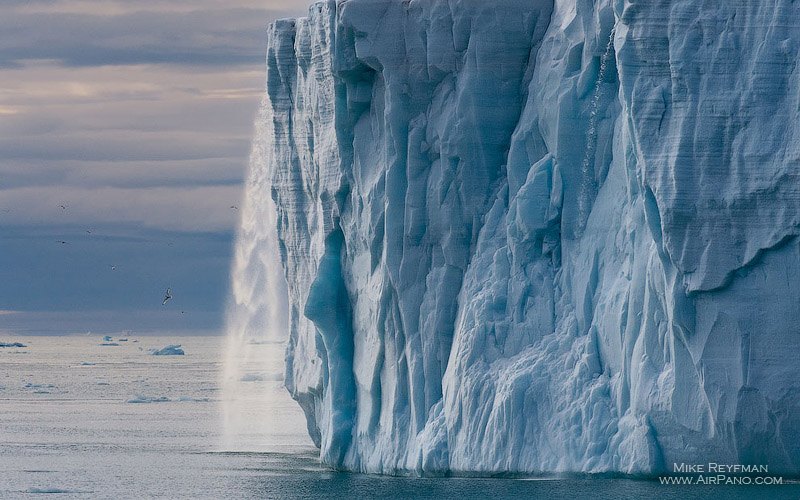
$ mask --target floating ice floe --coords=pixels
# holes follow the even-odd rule
[[[28,382],[24,386],[25,389],[29,389],[34,394],[50,394],[53,392],[49,389],[56,389],[56,386],[52,384],[40,384]]]
[[[165,396],[153,397],[138,395],[133,398],[127,400],[126,403],[138,404],[153,403],[178,402],[207,402],[211,401],[210,398],[199,398],[184,396],[172,399]]]
[[[14,342],[8,343],[4,342],[0,342],[0,348],[24,348],[28,346],[24,344],[19,342]]]
[[[24,388],[31,389],[43,389],[56,388],[56,386],[52,384],[38,384],[29,382],[24,385]]]
[[[199,398],[184,396],[177,398],[178,403],[179,402],[207,402],[211,401],[210,398]]]
[[[182,345],[168,345],[160,349],[149,349],[150,354],[155,355],[184,355],[185,353],[181,346]]]
[[[85,492],[56,488],[29,488],[25,493],[34,494],[68,494],[87,493]]]
[[[126,400],[126,403],[144,404],[145,403],[153,403],[170,402],[170,399],[165,396],[153,397],[138,395],[133,398]]]

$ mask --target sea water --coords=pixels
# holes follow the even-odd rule
[[[0,348],[0,498],[133,498],[574,498],[800,498],[800,487],[794,483],[770,488],[751,486],[662,486],[656,481],[584,476],[547,478],[423,478],[377,476],[334,471],[320,464],[305,431],[305,419],[282,387],[279,369],[285,347],[280,343],[254,343],[251,349],[261,351],[242,364],[238,402],[225,402],[221,389],[224,338],[129,336],[127,341],[105,342],[98,336],[4,338],[0,341],[21,341],[27,348]],[[152,356],[148,350],[180,343],[185,356]]]

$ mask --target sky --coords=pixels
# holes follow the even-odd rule
[[[228,275],[237,219],[240,200],[254,120],[262,93],[266,25],[276,18],[303,15],[311,1],[305,0],[1,0],[0,5],[0,340],[16,335],[132,332],[137,333],[221,333],[229,290]],[[161,306],[166,288],[172,288],[172,300]]]

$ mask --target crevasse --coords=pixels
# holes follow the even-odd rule
[[[288,284],[290,336],[286,359],[286,386],[302,408],[323,460],[337,466],[370,472],[518,471],[659,473],[678,463],[767,463],[771,473],[800,470],[800,268],[798,180],[800,165],[800,2],[785,1],[527,0],[331,0],[313,5],[307,18],[277,21],[269,29],[266,85],[272,148],[250,175],[270,175],[282,264]]]

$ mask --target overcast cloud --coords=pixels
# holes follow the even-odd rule
[[[24,333],[72,333],[76,331],[219,331],[228,289],[227,276],[238,205],[253,123],[262,91],[266,25],[274,18],[302,15],[310,2],[282,0],[4,0],[0,5],[0,312],[0,336]],[[173,309],[163,309],[159,300],[165,287],[173,288]]]

